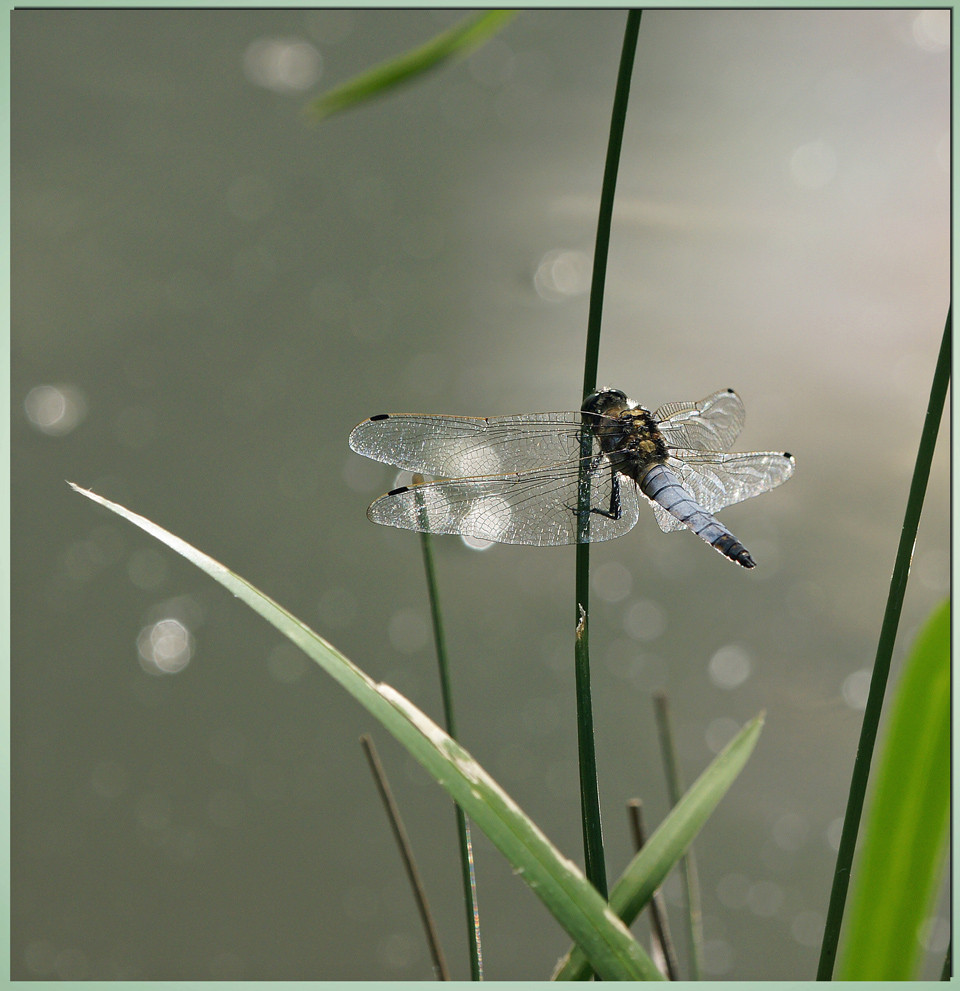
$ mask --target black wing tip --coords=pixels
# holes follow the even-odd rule
[[[784,457],[791,461],[795,461],[795,459],[793,455],[789,452],[783,452],[783,457]]]
[[[409,490],[409,486],[402,486],[389,491],[386,495],[389,496],[393,496],[401,494]]]
[[[372,422],[384,420],[389,418],[391,415],[384,413],[382,414],[378,414],[370,417],[368,421]]]

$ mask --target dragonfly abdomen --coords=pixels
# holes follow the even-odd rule
[[[722,523],[696,503],[674,474],[665,465],[656,464],[645,473],[639,483],[642,492],[729,559],[746,568],[753,568],[755,563],[747,549]]]

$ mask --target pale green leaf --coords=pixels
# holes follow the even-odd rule
[[[950,791],[950,620],[948,600],[934,611],[914,641],[898,686],[864,826],[860,853],[852,874],[852,892],[838,980],[918,980],[916,969],[921,945],[917,931],[933,910],[933,900],[942,876],[948,831]]]
[[[516,11],[492,10],[461,22],[422,45],[375,67],[337,86],[307,104],[306,112],[315,122],[379,96],[438,67],[451,58],[468,54],[502,29],[515,15]]]

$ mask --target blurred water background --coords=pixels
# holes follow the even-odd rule
[[[68,478],[144,513],[225,563],[310,623],[374,677],[391,683],[437,719],[440,711],[417,538],[368,524],[364,508],[394,477],[346,448],[351,426],[371,413],[413,411],[492,415],[578,406],[596,214],[624,12],[525,11],[486,47],[401,92],[312,129],[300,114],[307,97],[430,37],[463,16],[454,10],[19,10],[12,15],[13,368],[12,975],[15,979],[429,979],[429,956],[357,737],[373,728],[424,874],[455,978],[468,976],[452,809],[444,794],[337,687],[228,594],[159,545],[70,492]],[[594,548],[594,694],[608,867],[615,878],[631,853],[625,801],[641,795],[651,827],[667,812],[650,693],[663,688],[672,698],[684,774],[690,782],[741,723],[765,708],[768,722],[754,757],[697,842],[704,901],[705,976],[714,979],[812,979],[868,679],[949,294],[949,11],[887,10],[648,11],[643,18],[619,179],[599,376],[649,407],[734,386],[748,408],[739,450],[790,449],[799,468],[786,487],[720,514],[759,562],[746,574],[687,534],[661,534],[649,513],[626,538]],[[574,549],[495,547],[481,553],[450,537],[435,541],[462,741],[569,856],[580,859],[572,664]],[[569,941],[484,837],[474,834],[487,978],[545,979]],[[944,425],[920,530],[896,658],[949,585],[948,440]],[[928,977],[938,976],[948,932],[946,899],[924,930]],[[684,956],[675,878],[666,891]]]

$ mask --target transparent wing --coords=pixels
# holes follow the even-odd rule
[[[725,451],[732,445],[743,427],[745,412],[741,399],[733,389],[719,391],[698,402],[677,402],[663,405],[653,414],[668,447],[707,451]]]
[[[350,434],[349,445],[357,453],[407,470],[448,477],[476,476],[520,471],[549,466],[579,458],[581,415],[578,411],[528,414],[489,418],[409,414],[383,415],[363,421]],[[592,440],[591,455],[599,453],[596,441]]]
[[[577,542],[578,461],[506,475],[457,478],[397,489],[375,500],[368,509],[368,516],[373,522],[424,532],[463,535],[505,543],[540,545],[563,545]],[[590,506],[603,512],[610,512],[614,485],[619,491],[619,514],[614,518],[593,511],[589,515],[589,541],[599,541],[621,536],[636,524],[639,514],[638,489],[632,480],[614,472],[610,465],[604,462],[590,472]]]
[[[652,508],[657,522],[662,532],[668,532],[686,529],[685,525],[658,503],[645,497]]]
[[[666,462],[701,507],[709,513],[715,513],[725,507],[763,493],[783,483],[792,475],[795,468],[795,459],[789,454],[773,452],[734,453],[728,454],[682,450],[673,451]]]

